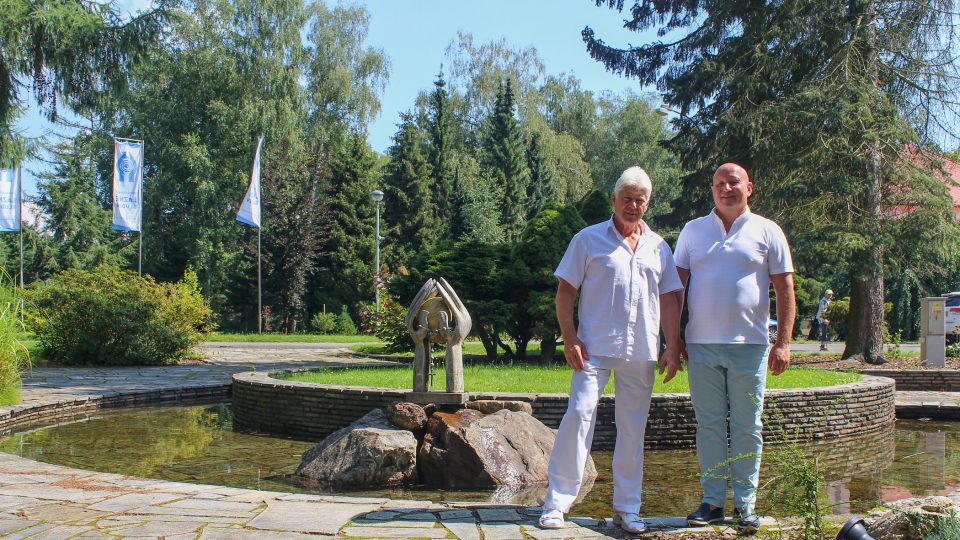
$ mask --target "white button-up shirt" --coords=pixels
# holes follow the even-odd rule
[[[577,233],[571,241],[554,275],[580,290],[578,338],[583,342],[590,357],[611,357],[629,360],[657,360],[659,351],[660,305],[659,295],[682,289],[670,246],[643,222],[643,232],[634,251],[616,228],[612,219],[587,227]]]
[[[711,344],[743,343],[748,344],[767,344],[770,309],[769,298],[770,275],[794,272],[788,242],[781,228],[771,220],[752,213],[748,209],[735,220],[728,233],[715,212],[688,222],[681,231],[677,242],[676,261],[678,266],[690,270],[688,289],[689,320],[685,330],[686,343]]]

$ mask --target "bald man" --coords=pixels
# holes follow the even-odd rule
[[[795,315],[793,267],[788,243],[780,227],[772,221],[750,212],[748,202],[754,187],[745,168],[728,162],[718,168],[712,179],[712,193],[715,207],[708,215],[686,223],[679,236],[675,256],[679,276],[687,291],[689,321],[684,333],[691,396],[697,421],[696,443],[703,497],[701,505],[687,519],[690,526],[702,526],[724,520],[728,475],[732,481],[734,522],[743,533],[754,534],[760,526],[754,509],[762,448],[761,417],[767,369],[775,376],[786,370],[790,362],[790,345]],[[769,286],[772,281],[775,290],[779,331],[776,342],[770,347],[767,330],[769,321]]]

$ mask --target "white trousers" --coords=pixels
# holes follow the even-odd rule
[[[613,508],[615,512],[639,513],[642,501],[643,461],[644,438],[654,380],[655,362],[592,357],[583,370],[573,372],[568,407],[558,429],[548,469],[548,488],[544,508],[568,512],[575,500],[582,484],[583,473],[592,443],[599,399],[612,371],[616,371],[615,382],[615,412],[616,438],[612,467],[614,483]]]

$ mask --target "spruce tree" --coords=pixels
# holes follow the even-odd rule
[[[428,125],[429,160],[434,188],[432,198],[440,226],[439,239],[449,239],[453,237],[454,202],[454,167],[453,162],[454,126],[449,97],[441,66],[441,70],[434,84],[434,89],[429,96],[427,121]]]
[[[375,204],[371,198],[371,193],[376,187],[375,167],[376,159],[363,137],[356,135],[348,139],[331,164],[331,195],[329,201],[332,218],[329,237],[324,247],[325,257],[321,257],[321,266],[314,295],[313,310],[320,311],[325,304],[328,312],[335,312],[345,308],[357,315],[357,304],[362,301],[370,301],[374,296]]]
[[[908,205],[934,222],[924,243],[926,257],[915,257],[913,262],[943,258],[943,247],[956,239],[956,224],[950,216],[946,192],[925,155],[911,156],[909,150],[929,138],[932,128],[941,128],[955,139],[956,103],[958,42],[953,35],[955,10],[921,1],[856,0],[792,0],[770,3],[741,0],[698,0],[682,3],[642,0],[633,6],[625,28],[636,31],[652,29],[678,38],[623,50],[607,46],[589,27],[582,32],[589,52],[610,70],[661,88],[667,103],[681,114],[674,122],[678,134],[667,143],[690,173],[684,178],[684,196],[675,207],[675,217],[681,220],[709,211],[712,197],[704,182],[722,162],[735,161],[748,168],[757,188],[751,206],[782,221],[802,261],[838,255],[849,275],[851,295],[850,331],[843,357],[860,357],[871,363],[882,363],[884,282],[885,248],[899,228],[888,209]],[[623,0],[607,0],[608,5],[622,11]]]
[[[440,223],[436,216],[432,193],[433,189],[430,166],[424,151],[424,136],[409,113],[404,113],[388,155],[390,159],[384,180],[385,188],[385,199],[381,217],[387,225],[387,253],[394,266],[404,265],[417,253],[433,245],[439,239]]]
[[[511,242],[517,240],[521,235],[526,221],[530,175],[526,160],[526,152],[520,124],[514,116],[514,98],[511,81],[508,79],[498,92],[494,109],[488,120],[484,140],[484,151],[486,168],[492,179],[503,188],[503,199],[501,207],[501,221],[506,241]]]
[[[556,192],[551,171],[542,144],[540,133],[536,132],[531,137],[530,147],[527,152],[528,167],[530,172],[530,182],[528,190],[528,200],[526,220],[532,220],[546,203],[556,200]]]

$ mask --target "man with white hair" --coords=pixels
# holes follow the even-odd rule
[[[611,374],[615,370],[615,417],[617,432],[613,461],[614,494],[613,499],[614,522],[630,534],[644,531],[645,525],[639,514],[641,505],[644,437],[659,348],[659,330],[662,325],[667,348],[659,360],[661,374],[666,369],[668,382],[680,368],[679,341],[680,300],[675,292],[682,288],[669,245],[641,219],[648,207],[652,189],[649,177],[640,167],[630,167],[617,180],[612,196],[614,214],[610,220],[587,227],[575,234],[554,274],[559,281],[556,299],[557,316],[563,340],[565,360],[573,370],[568,407],[559,427],[548,469],[548,489],[539,523],[542,528],[560,528],[581,487],[584,468],[591,448],[598,402]],[[574,324],[574,298],[579,288],[579,329]]]

